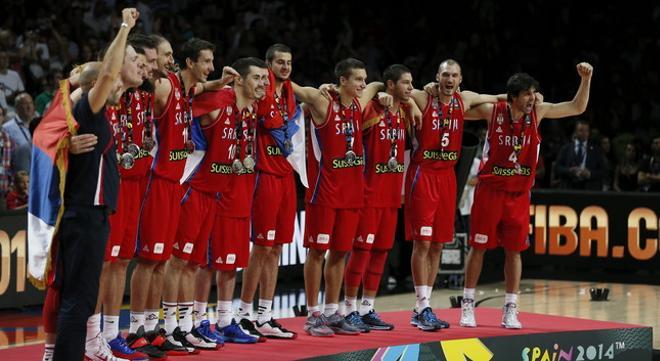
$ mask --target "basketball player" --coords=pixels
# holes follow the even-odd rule
[[[296,104],[291,83],[292,59],[291,48],[282,44],[274,44],[266,51],[266,63],[268,67],[270,80],[266,96],[259,104],[260,109],[269,109],[269,102],[274,104],[283,121],[272,124],[260,118],[257,133],[257,180],[252,209],[252,239],[253,245],[248,266],[243,273],[241,300],[238,312],[241,327],[254,335],[283,339],[294,339],[297,333],[286,329],[272,317],[272,304],[277,281],[279,260],[283,244],[292,243],[296,209],[296,186],[293,169],[285,157],[293,148],[287,122],[294,116]],[[258,285],[259,287],[259,307],[255,323],[251,321],[252,302]],[[284,149],[281,149],[271,130],[284,130]]]
[[[413,134],[413,150],[405,182],[405,208],[406,239],[413,241],[413,250],[411,258],[412,273],[416,296],[416,302],[411,320],[412,324],[425,331],[433,331],[437,329],[450,327],[448,323],[437,318],[430,307],[430,299],[440,261],[443,244],[453,241],[455,211],[456,207],[456,182],[454,167],[460,155],[464,116],[464,112],[481,103],[497,101],[497,97],[459,90],[462,77],[460,65],[454,60],[448,59],[440,64],[436,77],[438,84],[437,95],[433,96],[424,91],[414,90],[411,96],[423,114],[422,127]]]
[[[347,323],[338,310],[339,295],[344,272],[345,256],[352,246],[352,241],[356,233],[360,210],[364,203],[364,157],[362,139],[362,109],[376,94],[382,84],[377,82],[366,85],[366,69],[364,63],[354,58],[339,61],[334,70],[339,83],[339,92],[329,100],[317,89],[308,87],[303,88],[293,84],[295,95],[309,106],[314,126],[312,133],[318,145],[315,152],[310,152],[308,172],[311,185],[306,196],[306,222],[304,244],[308,249],[307,259],[304,267],[307,304],[311,314],[304,327],[305,331],[312,336],[331,336],[335,334],[359,334],[359,329]],[[324,259],[328,250],[329,254],[325,264],[325,309],[321,314],[318,298]]]
[[[217,310],[216,338],[224,338],[225,342],[240,343],[256,343],[257,338],[245,333],[233,317],[232,302],[236,277],[236,269],[248,267],[249,247],[249,220],[254,187],[255,151],[257,132],[257,100],[264,97],[268,83],[268,73],[266,64],[262,60],[255,58],[241,58],[231,65],[240,76],[234,81],[233,90],[220,90],[220,96],[209,112],[201,112],[201,121],[205,137],[210,145],[198,171],[199,176],[195,175],[190,183],[194,189],[198,183],[202,181],[216,193],[220,193],[213,201],[213,209],[210,205],[204,209],[212,227],[204,228],[211,235],[195,245],[191,258],[194,263],[202,267],[197,272],[195,299],[199,307],[195,326],[205,334],[209,331],[205,303],[208,298],[213,271],[217,270],[218,299]]]
[[[518,319],[517,294],[520,284],[522,265],[520,253],[528,247],[530,190],[534,181],[540,141],[538,126],[543,118],[553,119],[578,115],[586,111],[593,69],[591,65],[583,62],[576,65],[577,72],[581,79],[579,87],[573,100],[556,104],[550,103],[535,104],[535,93],[539,87],[538,82],[528,74],[518,73],[509,78],[507,85],[507,102],[483,104],[471,110],[466,116],[488,120],[488,129],[471,216],[470,241],[471,249],[466,262],[465,284],[460,325],[464,327],[477,327],[474,312],[475,289],[482,267],[485,250],[503,247],[505,254],[505,264],[504,268],[506,291],[501,326],[510,329],[519,329],[523,326]]]
[[[405,137],[406,127],[410,126],[409,119],[409,100],[413,89],[411,71],[403,65],[397,64],[388,67],[382,74],[387,93],[393,97],[393,105],[384,108],[377,100],[370,100],[363,112],[363,140],[367,153],[365,168],[365,184],[364,207],[360,212],[360,220],[345,274],[345,293],[346,321],[364,331],[373,330],[392,330],[394,326],[382,320],[374,308],[374,304],[388,252],[393,246],[397,220],[397,210],[401,205],[401,190],[403,181]],[[362,299],[358,311],[357,298],[360,283],[363,287]]]

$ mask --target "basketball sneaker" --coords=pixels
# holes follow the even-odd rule
[[[308,317],[304,326],[304,331],[308,333],[309,335],[319,337],[327,337],[332,336],[336,333],[332,329],[328,327],[328,321],[326,317],[322,313],[318,312],[314,312]]]
[[[507,303],[503,309],[503,313],[502,317],[501,326],[510,329],[521,329],[522,325],[518,319],[518,306],[514,303]]]
[[[361,316],[362,321],[372,330],[384,330],[388,331],[394,329],[394,325],[383,321],[375,310],[371,309],[366,315]]]
[[[286,329],[273,318],[270,319],[270,320],[262,324],[257,321],[255,322],[256,328],[260,333],[266,337],[270,338],[281,339],[295,339],[298,335],[294,332]]]
[[[350,313],[345,317],[345,319],[346,323],[352,326],[357,328],[362,333],[366,333],[370,332],[370,329],[368,325],[364,323],[358,311],[354,311]]]
[[[477,326],[475,318],[474,307],[475,309],[474,301],[473,299],[463,298],[461,304],[461,317],[459,323],[460,327],[475,327]]]

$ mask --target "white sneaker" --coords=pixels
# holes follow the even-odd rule
[[[269,321],[262,324],[257,321],[255,325],[257,331],[263,335],[269,338],[288,339],[294,339],[298,336],[295,332],[288,330],[278,323],[275,319],[271,318]]]
[[[92,339],[87,341],[85,347],[85,360],[96,361],[128,361],[128,360],[121,358],[116,357],[113,355],[109,345],[100,332],[97,336]]]
[[[461,317],[459,323],[460,327],[469,327],[473,328],[477,326],[474,313],[474,300],[470,299],[464,298],[461,304]]]
[[[518,319],[518,306],[514,303],[509,303],[504,306],[503,311],[501,326],[510,329],[521,329],[522,325]]]
[[[207,350],[216,350],[218,347],[215,342],[209,342],[199,335],[195,333],[190,332],[185,334],[185,340],[194,347],[198,349]]]

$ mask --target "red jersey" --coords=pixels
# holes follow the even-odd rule
[[[224,192],[231,178],[232,170],[232,160],[231,149],[236,145],[236,114],[238,113],[234,106],[229,105],[222,109],[216,119],[208,126],[202,127],[202,131],[207,142],[207,147],[205,155],[196,172],[188,182],[194,189],[209,193]]]
[[[478,177],[480,183],[491,185],[504,192],[526,192],[530,190],[534,181],[539,151],[540,139],[537,128],[538,123],[535,110],[516,121],[512,121],[507,102],[501,101],[495,105],[490,122]]]
[[[131,113],[129,118],[126,106],[127,96],[122,97],[120,108],[119,110],[122,129],[120,133],[127,137],[127,141],[131,141],[141,148],[138,155],[135,159],[135,165],[130,169],[125,169],[119,166],[120,172],[120,177],[125,179],[127,178],[138,179],[146,176],[153,160],[148,151],[143,146],[145,135],[145,120],[147,120],[147,115],[148,109],[151,105],[152,94],[139,90],[130,93],[130,101]],[[123,153],[123,142],[121,138],[116,137],[118,149]],[[131,123],[131,130],[128,129],[128,123]]]
[[[338,98],[334,97],[328,106],[326,120],[320,125],[314,124],[311,136],[315,138],[320,152],[320,159],[317,163],[313,150],[309,151],[308,172],[308,177],[310,184],[305,200],[312,204],[316,204],[332,208],[361,208],[364,203],[364,158],[361,127],[362,121],[362,113],[358,99],[354,98],[350,107],[343,107]],[[355,153],[355,161],[351,164],[345,159],[348,149]]]
[[[188,153],[185,148],[185,142],[187,138],[187,125],[185,119],[185,112],[190,110],[190,105],[188,97],[183,89],[178,77],[176,73],[169,73],[167,79],[171,84],[172,89],[169,95],[165,109],[162,114],[154,118],[154,122],[156,127],[156,153],[153,167],[152,168],[155,175],[174,181],[178,183],[182,175]]]
[[[387,117],[384,109],[377,100],[372,100],[366,105],[363,115],[363,140],[366,158],[364,175],[365,179],[365,189],[364,193],[365,205],[369,207],[378,207],[399,208],[401,204],[401,191],[403,179],[404,165],[405,133],[405,109],[401,106]],[[395,156],[398,165],[392,170],[388,165],[391,156]]]
[[[293,173],[293,168],[284,155],[271,134],[268,121],[262,118],[259,122],[257,134],[257,170],[278,176],[285,176]],[[279,113],[284,122],[287,122],[293,114],[291,110],[293,105],[295,107],[295,101],[290,87],[282,86],[282,96],[277,96],[273,89],[273,97],[269,97],[259,102],[259,109],[264,109]],[[278,128],[285,124],[272,124]],[[275,118],[273,115],[269,118]],[[288,104],[293,102],[294,104]]]
[[[255,183],[255,171],[244,168],[243,172],[237,173],[232,172],[229,176],[228,184],[221,196],[219,214],[226,217],[239,218],[250,216]],[[234,149],[238,149],[240,144],[240,160],[244,160],[248,150],[248,138],[256,126],[256,118],[245,117],[248,119],[242,119],[242,130],[243,132],[241,144],[234,143]],[[233,162],[234,156],[232,151],[230,163]]]
[[[411,158],[411,165],[420,165],[423,170],[440,170],[454,167],[460,155],[464,117],[464,106],[460,94],[456,91],[448,104],[444,104],[436,97],[428,96],[427,105],[423,112],[421,131],[417,131],[413,140],[413,152]]]

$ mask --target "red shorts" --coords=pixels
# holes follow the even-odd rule
[[[308,203],[306,209],[305,226],[304,247],[320,250],[331,250],[349,252],[352,248],[352,242],[356,235],[359,218],[360,209],[340,209],[311,204]]]
[[[284,244],[291,243],[293,239],[295,217],[297,205],[295,180],[292,174],[282,177],[275,176],[264,172],[258,172],[256,178],[256,184],[252,207],[252,241],[256,244],[262,246],[271,247],[277,244]]]
[[[216,211],[219,204],[219,194],[215,195],[195,190],[188,186],[181,202],[181,210],[173,246],[173,255],[183,260],[189,261],[194,249],[203,244],[208,244],[215,220]]]
[[[487,185],[476,186],[474,202],[471,213],[470,232],[469,244],[473,247],[479,249],[492,249],[500,246],[509,251],[523,251],[529,247],[529,218],[530,196],[529,192],[512,193],[499,191]]]
[[[440,242],[444,243],[454,241],[454,225],[456,206],[456,182],[454,168],[449,168],[442,171],[428,171],[416,166],[408,170],[405,186],[405,220],[406,240]]]
[[[172,248],[177,227],[181,208],[181,201],[183,194],[183,187],[177,182],[166,179],[152,174],[148,184],[143,202],[139,228],[138,251],[138,256],[142,258],[157,261],[164,261],[169,260],[172,252]]]
[[[146,185],[146,179],[121,179],[117,204],[117,212],[111,215],[109,219],[110,223],[110,235],[106,247],[104,261],[114,262],[118,258],[129,260],[135,255],[137,240],[138,223],[141,205]]]
[[[384,251],[390,250],[393,246],[397,222],[397,208],[370,208],[363,208],[360,212],[360,218],[357,230],[357,235],[353,243],[353,249],[371,250],[372,248]]]
[[[221,216],[217,216],[214,226],[210,244],[210,265],[214,268],[221,271],[230,271],[247,267],[249,258],[249,228],[250,222],[249,217],[240,218],[236,218]]]

